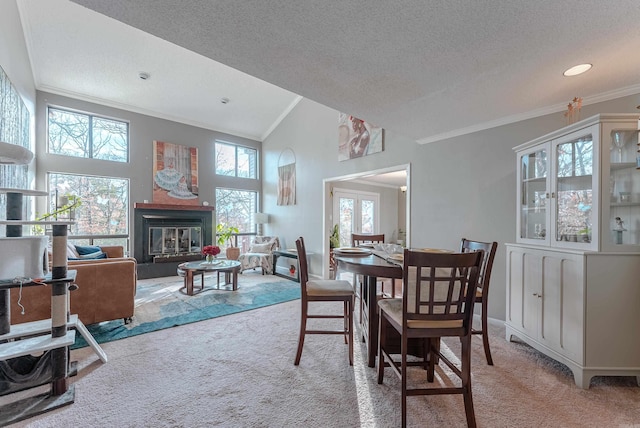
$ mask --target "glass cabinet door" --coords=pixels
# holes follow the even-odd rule
[[[609,132],[604,133],[605,139],[603,146],[609,145],[610,152],[609,161],[609,179],[608,188],[603,190],[603,204],[609,208],[608,224],[602,225],[608,229],[604,231],[603,236],[609,245],[616,247],[627,245],[640,245],[640,172],[636,167],[636,161],[638,138],[638,129],[622,129],[617,127]],[[605,137],[611,137],[608,142]]]
[[[519,213],[520,219],[520,238],[541,241],[547,241],[548,224],[549,218],[547,210],[548,208],[548,192],[547,187],[548,169],[548,152],[547,145],[532,152],[523,154],[520,158],[520,173],[521,181]]]
[[[593,208],[594,198],[594,145],[593,132],[589,131],[583,135],[553,144],[555,159],[555,185],[552,192],[552,198],[555,198],[555,227],[553,239],[555,243],[564,242],[570,242],[590,244],[593,238],[592,232],[594,212]]]

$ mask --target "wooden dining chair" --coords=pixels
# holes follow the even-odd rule
[[[299,274],[301,289],[301,319],[298,346],[294,364],[299,366],[306,334],[336,334],[343,335],[348,347],[350,365],[353,365],[353,314],[354,292],[352,285],[348,281],[340,280],[327,280],[323,279],[309,280],[306,252],[303,238],[301,236],[296,242],[299,267]],[[343,303],[343,315],[325,314],[309,314],[309,302],[330,302],[335,301]],[[307,330],[307,319],[344,319],[343,330]]]
[[[484,350],[488,366],[493,364],[493,362],[490,350],[489,343],[487,319],[488,315],[488,308],[489,288],[492,268],[497,248],[497,242],[489,242],[473,241],[462,237],[460,249],[460,252],[468,252],[480,250],[484,251],[483,259],[476,290],[475,303],[481,304],[481,330],[472,329],[472,334],[477,335],[482,335]]]
[[[368,244],[373,244],[384,243],[385,235],[383,234],[358,234],[352,233],[351,238],[352,247],[357,247]],[[363,279],[362,275],[354,274],[354,283],[353,285],[355,293],[355,297],[359,300],[359,320],[362,320],[363,303],[361,297],[363,289]],[[392,279],[392,297],[395,297],[395,283]]]
[[[404,257],[403,298],[379,300],[378,383],[382,384],[385,367],[390,367],[401,379],[401,407],[402,427],[407,424],[407,396],[451,394],[462,394],[468,426],[475,427],[475,417],[472,398],[471,381],[471,328],[473,313],[474,295],[466,289],[475,289],[482,261],[483,252],[459,253],[430,253],[405,249]],[[436,361],[442,361],[460,378],[461,387],[454,387],[447,379],[442,383],[446,386],[425,388],[414,387],[409,388],[407,370],[409,366],[419,366],[427,369],[427,382],[433,382]],[[462,345],[458,364],[451,361],[451,357],[440,352],[440,341],[441,337],[459,337]],[[422,361],[407,361],[409,343],[417,340],[423,341]],[[400,360],[392,358],[390,354],[398,354],[396,341],[387,339],[392,335],[400,336]]]
[[[384,243],[385,235],[383,234],[358,234],[352,233],[352,246],[357,247],[364,244]]]

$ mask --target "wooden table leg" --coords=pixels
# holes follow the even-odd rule
[[[238,272],[239,268],[235,268],[233,269],[232,270],[232,290],[235,291],[238,289]]]
[[[187,295],[193,296],[194,292],[194,271],[190,269],[186,269],[185,279],[185,283],[186,291]]]
[[[377,353],[378,331],[377,304],[377,277],[366,277],[367,296],[368,326],[367,336],[368,362],[368,367],[374,367]]]

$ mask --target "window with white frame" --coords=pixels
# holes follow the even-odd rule
[[[216,141],[215,146],[215,170],[217,175],[221,175],[242,178],[257,179],[257,150],[255,149],[234,144]]]
[[[48,107],[48,153],[77,157],[97,159],[121,162],[128,162],[129,141],[129,126],[128,122],[99,116],[91,114],[77,112],[53,107]]]
[[[78,236],[93,240],[100,239],[93,244],[117,244],[126,246],[126,240],[128,236],[129,200],[129,179],[119,178],[59,173],[49,172],[48,177],[48,184],[51,197],[52,212],[55,205],[55,196],[74,195],[80,198],[81,205],[76,209],[75,224],[70,226],[70,235]]]
[[[257,203],[258,193],[254,191],[232,189],[216,188],[216,203],[215,210],[218,223],[225,223],[231,226],[238,227],[240,233],[254,233],[256,226],[253,219],[253,215],[257,210]]]

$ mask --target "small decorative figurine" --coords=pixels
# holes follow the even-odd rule
[[[613,229],[615,233],[615,244],[620,245],[622,244],[622,232],[627,230],[628,229],[624,228],[624,224],[623,220],[619,217],[615,217],[616,227]]]
[[[567,121],[567,124],[571,124],[575,122],[580,120],[580,113],[582,105],[582,98],[578,97],[574,97],[574,98],[567,106],[567,110],[564,114]]]

